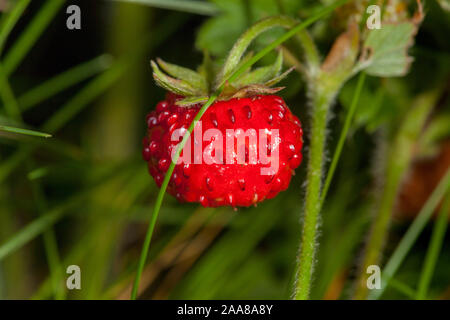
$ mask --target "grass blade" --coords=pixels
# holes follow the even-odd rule
[[[109,68],[111,64],[111,56],[104,54],[100,56],[76,66],[48,80],[32,89],[21,96],[17,99],[19,106],[22,111],[25,111],[33,107],[59,93]]]
[[[82,191],[70,198],[66,200],[61,204],[42,215],[16,233],[0,245],[0,262],[6,257],[14,252],[44,232],[51,227],[68,213],[72,209],[85,201],[86,197],[90,196],[95,188],[107,183],[112,179],[121,175],[124,171],[123,165],[115,165],[90,185]]]
[[[341,154],[343,147],[355,113],[366,76],[364,72],[362,72],[359,77],[358,81],[350,108],[347,114],[343,128],[331,162],[324,185],[321,196],[320,205],[322,206],[326,197],[329,188]]]
[[[219,8],[214,4],[210,2],[203,1],[181,0],[112,0],[117,1],[145,5],[154,7],[159,8],[179,11],[197,14],[202,15],[211,16],[215,15],[219,13]]]
[[[5,74],[3,64],[2,66],[0,62],[0,97],[3,102],[6,113],[9,117],[18,122],[22,122],[21,113],[12,89],[9,83],[8,76]]]
[[[23,59],[52,20],[58,11],[65,2],[64,0],[48,0],[33,19],[26,29],[15,43],[7,54],[4,60],[4,66],[7,76],[14,72]]]
[[[1,22],[0,29],[0,55],[3,50],[6,41],[10,33],[25,10],[29,4],[31,0],[19,0],[15,5],[9,14],[5,15]]]
[[[425,299],[427,295],[428,290],[433,274],[439,254],[441,250],[445,235],[447,227],[448,214],[450,209],[450,193],[447,193],[445,202],[442,206],[440,211],[436,222],[435,222],[430,243],[428,249],[425,260],[420,278],[417,292],[416,299]]]
[[[40,137],[47,138],[51,137],[51,134],[44,133],[32,130],[14,127],[0,125],[0,131],[8,132],[12,133],[21,134],[27,135]]]
[[[117,61],[114,66],[92,80],[54,115],[43,126],[53,130],[41,129],[45,131],[53,132],[65,125],[68,121],[111,86],[122,75],[124,71],[128,70],[128,67],[137,61],[148,47],[154,48],[160,45],[166,39],[186,21],[186,17],[180,16],[177,14],[170,14],[158,28],[155,33],[157,36],[150,39],[148,37],[143,39],[138,47],[132,52],[121,60]],[[0,183],[34,150],[34,146],[27,145],[21,148],[6,160],[0,163]],[[99,87],[95,88],[98,83]]]
[[[436,208],[439,204],[441,200],[450,188],[450,167],[425,204],[405,234],[383,270],[382,275],[382,282],[381,289],[371,291],[368,297],[370,299],[378,299],[382,294],[400,266],[406,256],[412,247]]]
[[[27,243],[52,226],[55,222],[59,220],[63,215],[74,203],[74,201],[70,201],[72,202],[65,203],[61,206],[38,218],[23,228],[12,237],[0,246],[0,261],[13,252]]]

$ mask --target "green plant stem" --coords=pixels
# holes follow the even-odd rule
[[[450,194],[448,191],[444,202],[439,213],[437,220],[434,225],[432,235],[421,274],[417,291],[416,299],[426,299],[428,290],[438,258],[439,254],[441,250],[445,235],[447,227],[447,221],[449,216],[450,208]]]
[[[334,98],[335,91],[329,93],[320,91],[314,93],[313,104],[313,109],[311,129],[311,135],[307,177],[307,184],[305,197],[304,216],[300,255],[298,261],[295,294],[295,299],[300,300],[305,300],[309,298],[316,246],[316,234],[320,209],[320,198],[324,157],[324,151],[326,139],[326,131],[328,112],[331,103]]]
[[[382,273],[382,278],[381,289],[371,291],[367,299],[377,299],[381,296],[403,261],[431,217],[431,216],[445,195],[450,189],[450,168],[449,168],[421,210],[403,237],[392,255],[388,261]]]
[[[147,258],[153,233],[165,193],[176,163],[182,150],[194,128],[196,123],[201,117],[210,105],[212,105],[223,90],[223,84],[216,91],[201,108],[188,129],[189,134],[184,135],[182,140],[167,171],[159,192],[157,198],[152,214],[152,217],[147,231],[138,264],[136,275],[132,289],[131,298],[133,300],[137,298],[139,283]],[[275,48],[292,37],[300,31],[327,14],[349,1],[347,0],[340,0],[325,8],[313,16],[289,30],[269,45],[264,48],[246,62],[242,64],[240,68],[233,73],[227,80],[231,82],[246,70]]]
[[[358,81],[351,105],[349,110],[347,113],[343,128],[331,162],[324,185],[321,196],[320,203],[320,207],[322,207],[333,178],[343,147],[355,113],[366,76],[364,72],[359,75]]]

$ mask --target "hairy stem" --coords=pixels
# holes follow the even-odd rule
[[[308,166],[306,194],[304,212],[304,218],[300,252],[297,269],[297,277],[295,299],[301,300],[305,300],[309,298],[316,246],[316,234],[320,209],[320,197],[322,182],[322,171],[324,160],[324,150],[326,138],[326,130],[328,111],[336,91],[329,92],[318,90],[314,92],[311,134],[309,158]]]

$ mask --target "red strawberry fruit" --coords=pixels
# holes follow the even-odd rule
[[[246,207],[274,197],[281,191],[287,189],[295,169],[300,165],[302,158],[302,130],[299,119],[291,113],[282,98],[273,94],[283,88],[270,88],[288,73],[280,74],[282,59],[280,54],[274,65],[260,68],[242,75],[231,83],[227,82],[225,88],[217,101],[207,109],[188,140],[176,165],[168,186],[168,192],[181,201],[198,202],[207,207],[227,206],[238,207]],[[166,100],[159,102],[155,110],[147,116],[148,133],[143,142],[143,156],[156,183],[160,187],[171,163],[174,152],[203,103],[207,99],[213,84],[208,83],[207,79],[211,79],[211,67],[205,65],[197,72],[158,60],[159,66],[152,61],[156,83],[169,91]],[[226,64],[215,79],[216,87],[220,84],[229,64]],[[161,72],[160,67],[167,73]]]

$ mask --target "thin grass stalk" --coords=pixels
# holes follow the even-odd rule
[[[442,206],[439,213],[433,229],[430,243],[427,252],[419,281],[418,289],[417,290],[416,299],[422,300],[427,298],[428,291],[435,268],[444,240],[447,227],[449,214],[450,210],[450,193],[447,191],[446,198]]]
[[[212,2],[201,1],[183,0],[110,0],[113,1],[118,1],[128,3],[133,3],[138,4],[145,5],[157,8],[166,9],[196,14],[210,16],[216,15],[220,13],[220,9]]]
[[[45,250],[48,264],[52,280],[55,297],[58,299],[64,299],[64,292],[60,285],[62,281],[61,264],[56,237],[52,228],[45,231],[43,237]],[[10,116],[21,123],[23,122],[19,106],[6,75],[3,71],[1,64],[0,67],[0,81],[4,88],[0,92],[1,98],[5,104],[10,106],[7,110]],[[35,202],[39,212],[41,215],[45,209],[45,205],[46,201],[41,191],[40,186],[36,181],[32,181],[32,190]],[[26,159],[30,170],[31,168],[32,170],[31,159]]]
[[[9,76],[13,73],[33,46],[65,2],[65,0],[47,0],[46,2],[33,19],[28,25],[25,31],[21,34],[19,38],[13,45],[4,58],[4,66],[6,75]]]
[[[401,240],[394,252],[389,259],[382,273],[381,289],[376,290],[372,290],[368,296],[368,300],[377,299],[382,295],[400,266],[423,230],[444,196],[450,189],[450,168],[448,168],[445,174],[426,202]]]
[[[18,103],[22,112],[28,110],[50,98],[60,93],[69,88],[74,86],[91,77],[108,69],[111,65],[112,58],[108,54],[104,54],[91,60],[82,63],[66,71],[65,71],[42,83],[33,88],[17,98]]]
[[[12,30],[22,15],[22,14],[28,6],[31,0],[18,0],[12,9],[8,14],[4,14],[1,20],[0,25],[0,56],[3,51],[4,46],[9,35]]]
[[[322,190],[320,202],[320,206],[322,207],[325,200],[338,163],[340,158],[345,141],[352,122],[354,117],[355,112],[358,105],[359,100],[366,76],[364,72],[359,75],[358,81],[353,97],[351,104],[346,116],[343,128],[340,135],[336,149],[333,155],[332,161],[328,170],[327,176]]]
[[[87,85],[76,94],[57,112],[43,124],[41,130],[52,132],[60,129],[78,113],[91,103],[114,84],[120,77],[144,52],[150,45],[150,39],[146,38],[139,44],[138,48],[122,59],[116,62],[113,67],[91,80]],[[182,24],[188,19],[184,16],[179,16],[176,14],[170,14],[158,28],[152,40],[152,48],[156,47],[159,45]],[[0,165],[0,183],[23,161],[30,155],[36,146],[34,145],[26,145],[22,147],[9,158]]]

